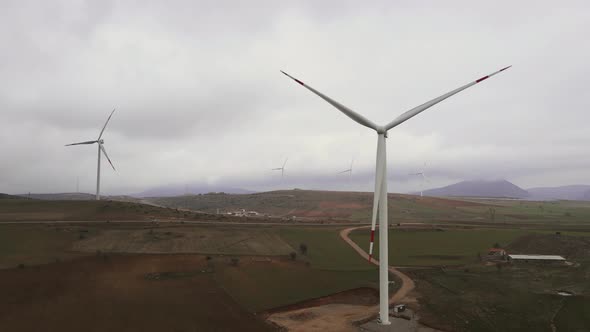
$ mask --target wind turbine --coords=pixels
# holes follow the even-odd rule
[[[278,170],[282,171],[281,172],[281,178],[283,178],[284,174],[285,166],[288,160],[288,158],[286,158],[282,166],[283,167],[278,168],[274,168],[272,169],[273,171]]]
[[[490,77],[511,67],[511,65],[500,70],[469,83],[409,110],[403,113],[393,120],[385,125],[378,125],[336,101],[332,99],[288,74],[282,71],[281,72],[315,94],[326,101],[356,122],[377,132],[377,150],[376,163],[375,186],[371,230],[369,254],[369,261],[371,260],[374,240],[374,235],[377,213],[379,217],[379,238],[380,252],[379,267],[380,291],[380,322],[384,325],[389,325],[388,288],[388,227],[386,157],[386,140],[388,131],[409,119],[440,102]]]
[[[425,162],[424,165],[421,171],[417,173],[412,173],[408,175],[412,175],[416,176],[420,175],[422,179],[421,184],[420,197],[423,197],[423,193],[424,187],[425,182],[428,181],[425,174],[426,164]]]
[[[349,178],[351,177],[352,173],[352,168],[354,160],[355,159],[352,159],[350,165],[349,169],[344,170],[338,173],[338,174],[349,173]]]
[[[104,143],[102,136],[115,110],[113,109],[101,131],[97,139],[93,141],[87,141],[76,143],[68,144],[64,146],[83,145],[93,144],[98,143],[98,154],[97,175],[96,196],[96,200],[100,200],[100,181],[101,159],[101,151],[107,159],[112,168],[116,171],[116,170],[107,154],[106,150],[103,145]]]

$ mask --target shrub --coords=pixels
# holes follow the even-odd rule
[[[297,256],[296,252],[291,252],[289,255],[292,261],[293,259],[293,261],[296,260],[296,256]]]
[[[238,257],[232,257],[231,260],[231,265],[234,266],[238,266],[239,262],[240,261]]]
[[[306,244],[302,243],[301,243],[299,247],[301,254],[306,255],[308,251],[308,248]]]

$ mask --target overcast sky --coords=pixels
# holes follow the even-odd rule
[[[387,143],[389,186],[391,192],[419,191],[420,179],[407,174],[420,171],[426,161],[430,188],[465,179],[507,179],[524,188],[590,182],[589,130],[590,44],[590,6],[587,1],[486,1],[373,1],[42,1],[0,0],[0,193],[75,191],[78,177],[81,191],[92,192],[96,183],[96,145],[64,147],[67,143],[96,139],[111,109],[117,108],[103,138],[117,173],[102,159],[102,187],[107,194],[131,193],[166,184],[195,183],[260,190],[288,188],[372,190],[375,163],[376,133],[352,121],[330,105],[281,74],[282,69],[375,122],[385,124],[404,111],[510,64],[514,67],[443,102],[390,131]],[[275,170],[289,157],[284,178]],[[347,169],[354,157],[353,177],[338,172]]]

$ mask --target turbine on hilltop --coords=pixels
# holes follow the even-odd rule
[[[96,196],[96,200],[100,200],[100,180],[101,158],[101,154],[102,152],[107,159],[112,168],[116,171],[116,170],[107,154],[106,150],[103,145],[104,145],[104,140],[101,138],[115,110],[113,109],[102,129],[97,139],[92,141],[87,141],[76,143],[68,144],[64,146],[82,145],[98,144],[98,156],[97,173]]]

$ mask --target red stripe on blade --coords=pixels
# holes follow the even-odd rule
[[[369,255],[368,261],[371,262],[372,256],[373,255]]]
[[[304,86],[305,86],[305,84],[297,79],[294,79],[296,82]]]
[[[373,230],[371,230],[371,233],[370,242],[374,242],[374,235],[375,231]]]
[[[488,78],[489,78],[489,76],[485,76],[481,78],[477,80],[476,79],[476,83],[478,83]]]

